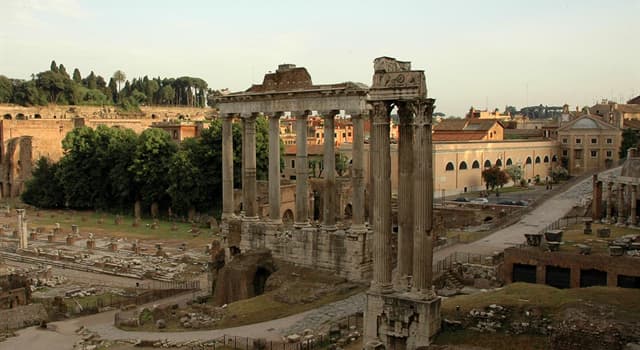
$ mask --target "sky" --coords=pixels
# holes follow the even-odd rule
[[[89,1],[77,0],[0,0],[0,74],[13,78],[29,79],[31,74],[49,69],[51,60],[64,64],[69,72],[77,67],[84,77],[92,70],[108,79],[117,70],[123,70],[129,78],[147,76],[175,77],[192,76],[203,78],[212,89],[244,90],[254,83],[261,83],[263,75],[285,62],[307,67],[315,84],[355,81],[370,85],[373,72],[373,58],[388,56],[412,62],[412,68],[425,71],[429,96],[436,99],[437,111],[462,117],[470,107],[504,110],[504,106],[555,105],[586,106],[605,98],[622,102],[640,94],[640,19],[640,0],[546,0],[526,1],[503,0],[391,1],[365,0],[281,1],[259,0],[196,1],[132,0]]]

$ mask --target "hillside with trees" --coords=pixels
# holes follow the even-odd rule
[[[64,105],[112,105],[117,106],[126,111],[135,111],[141,105],[205,107],[207,102],[207,95],[213,93],[204,80],[196,77],[163,78],[146,76],[127,80],[126,74],[120,70],[116,71],[108,80],[92,71],[84,77],[77,67],[70,74],[65,66],[52,61],[48,70],[31,75],[31,80],[12,79],[0,74],[0,103],[11,103],[26,106],[53,104]]]

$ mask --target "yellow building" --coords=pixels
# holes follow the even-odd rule
[[[587,172],[603,170],[611,167],[619,163],[619,155],[618,153],[622,138],[622,132],[620,128],[604,121],[597,115],[585,114],[561,126],[558,130],[558,140],[560,144],[562,165],[568,170],[570,175],[575,176],[583,174]]]

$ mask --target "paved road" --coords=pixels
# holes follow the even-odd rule
[[[114,311],[65,321],[51,323],[55,330],[43,330],[33,327],[21,330],[17,336],[0,343],[0,349],[39,349],[56,350],[70,349],[73,343],[80,338],[73,332],[82,325],[98,332],[105,339],[168,339],[174,341],[217,338],[223,335],[261,337],[271,340],[279,340],[281,332],[286,334],[291,331],[315,326],[316,323],[329,317],[336,319],[355,312],[352,307],[348,308],[349,313],[342,315],[339,310],[344,310],[343,300],[314,310],[279,319],[251,325],[221,330],[165,333],[153,332],[126,332],[113,327]],[[527,214],[517,223],[504,229],[500,230],[481,240],[467,244],[459,244],[435,252],[434,261],[440,260],[457,251],[489,254],[523,242],[525,233],[536,232],[565,215],[586,196],[591,193],[591,178],[587,178],[571,187],[567,190],[552,197]],[[176,302],[183,302],[192,296],[184,295],[163,301],[163,303]],[[350,302],[354,308],[363,304],[360,297],[356,296]]]

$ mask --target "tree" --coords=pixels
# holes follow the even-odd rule
[[[517,184],[522,177],[522,168],[518,165],[511,165],[506,168],[505,171],[509,177],[509,178],[513,180],[514,184]]]
[[[167,176],[170,166],[171,158],[177,149],[177,145],[172,141],[168,133],[160,129],[154,128],[146,129],[139,137],[133,155],[133,160],[129,170],[133,175],[135,186],[138,190],[138,196],[145,204],[149,204],[154,208],[164,203],[167,199],[167,190],[170,184]],[[158,214],[152,210],[152,215]]]
[[[623,130],[622,136],[622,140],[619,153],[621,159],[626,158],[628,149],[633,147],[637,147],[639,139],[638,135],[633,129],[627,128]]]
[[[11,100],[13,96],[14,92],[13,85],[12,81],[8,78],[2,75],[0,75],[0,103],[9,103]]]
[[[173,103],[175,96],[175,92],[173,88],[169,85],[164,85],[160,90],[158,94],[159,94],[159,102],[162,104],[173,104]]]
[[[86,87],[89,89],[96,89],[97,87],[97,81],[95,73],[92,70],[88,76],[87,75],[86,82]]]
[[[566,168],[562,167],[554,167],[551,172],[552,179],[554,183],[556,183],[560,180],[563,180],[568,178],[569,174]]]
[[[126,80],[126,76],[124,72],[120,70],[118,70],[113,74],[113,78],[117,84],[118,88],[118,92],[120,92],[121,88],[121,83],[125,81]]]
[[[58,72],[58,67],[55,61],[56,60],[52,60],[50,66],[50,71],[53,72]]]
[[[32,176],[26,183],[26,187],[21,197],[25,203],[39,207],[48,208],[60,208],[64,206],[64,192],[61,184],[57,179],[56,175],[59,167],[57,163],[53,163],[47,157],[41,157],[36,163]]]
[[[37,74],[36,82],[36,86],[44,92],[48,93],[48,101],[56,104],[61,94],[65,88],[65,77],[58,72],[50,71],[45,71]]]
[[[78,68],[75,68],[73,72],[73,81],[79,84],[83,83],[82,82],[82,79],[81,74]]]
[[[482,177],[486,185],[487,190],[493,190],[501,187],[508,182],[509,178],[506,172],[499,167],[494,165],[493,167],[486,169],[482,171]]]

